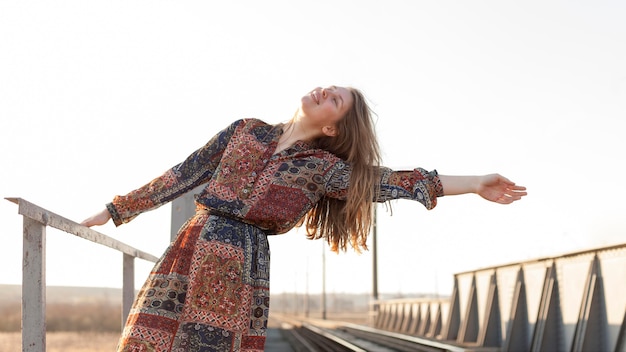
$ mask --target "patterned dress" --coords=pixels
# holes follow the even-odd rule
[[[144,186],[124,196],[117,196],[107,206],[114,222],[118,226],[131,220],[141,213],[163,205],[199,185],[207,185],[196,197],[197,213],[181,227],[175,240],[156,264],[135,301],[120,340],[117,351],[263,351],[269,310],[269,249],[267,235],[287,233],[322,197],[345,198],[349,184],[350,165],[327,152],[313,148],[305,142],[299,142],[284,151],[275,152],[282,129],[255,119],[245,119],[234,122],[182,162]],[[376,200],[380,202],[400,198],[417,200],[430,210],[436,205],[436,200],[443,192],[437,173],[418,168],[410,171],[395,171],[381,167],[380,191]]]

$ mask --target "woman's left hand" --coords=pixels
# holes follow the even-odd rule
[[[498,174],[488,174],[480,177],[476,191],[476,193],[486,200],[502,204],[510,204],[518,200],[527,195],[526,187],[518,186],[513,182],[506,178]]]

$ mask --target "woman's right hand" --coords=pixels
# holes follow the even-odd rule
[[[109,211],[105,208],[105,209],[101,211],[82,221],[80,224],[88,227],[102,225],[106,224],[111,218]]]

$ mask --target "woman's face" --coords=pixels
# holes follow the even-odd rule
[[[327,88],[316,88],[301,98],[301,105],[299,113],[301,119],[305,120],[316,127],[333,126],[352,108],[353,102],[352,94],[349,89],[342,87],[331,86]]]

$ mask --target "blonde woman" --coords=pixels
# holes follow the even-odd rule
[[[196,197],[197,212],[181,228],[176,239],[156,264],[133,305],[117,351],[155,350],[159,351],[260,351],[264,349],[269,306],[269,259],[268,235],[285,233],[295,226],[306,225],[308,238],[325,238],[334,251],[346,250],[349,245],[356,250],[364,249],[372,220],[372,203],[402,198],[416,200],[429,209],[435,207],[438,196],[475,193],[490,201],[508,205],[526,195],[525,189],[497,174],[482,176],[446,176],[419,168],[407,171],[394,171],[379,165],[380,155],[370,111],[361,92],[352,88],[331,86],[327,88],[316,88],[302,97],[297,113],[287,124],[271,125],[256,119],[241,119],[228,126],[185,160],[144,186],[123,196],[116,196],[102,211],[82,222],[85,226],[101,225],[112,219],[118,226],[131,220],[141,213],[158,207],[200,185],[206,185]]]

